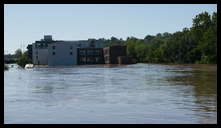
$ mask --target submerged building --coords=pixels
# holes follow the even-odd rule
[[[93,64],[124,64],[129,63],[131,58],[126,56],[126,46],[117,45],[103,48],[103,44],[105,44],[100,40],[89,39],[87,40],[70,41],[58,40],[53,40],[51,35],[45,35],[44,38],[39,41],[36,41],[27,47],[28,49],[28,54],[31,58],[34,65],[38,65],[59,66],[70,66],[74,65]]]
[[[67,66],[79,64],[83,64],[81,63],[82,62],[78,63],[78,57],[82,57],[77,55],[78,53],[78,48],[91,48],[87,50],[89,54],[90,50],[92,50],[96,52],[97,50],[97,48],[102,48],[102,43],[101,41],[97,41],[93,39],[86,40],[72,41],[57,40],[53,40],[51,35],[45,35],[44,38],[39,41],[35,41],[35,43],[31,44],[29,47],[28,51],[32,54],[32,61],[34,65],[41,65],[58,66],[62,65]],[[86,56],[88,60],[86,60],[86,64],[94,63],[97,61],[93,62],[93,57],[96,56],[95,59],[96,60],[99,55],[103,55],[102,54],[90,56],[88,53],[87,56]],[[99,57],[99,61],[96,62],[102,63],[101,62],[101,57]],[[32,47],[31,49],[30,47],[31,45]]]

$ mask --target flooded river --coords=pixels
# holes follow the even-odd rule
[[[44,123],[120,123],[152,123],[156,124],[179,123],[217,123],[217,69],[216,65],[169,65],[147,64],[136,64],[132,65],[112,66],[102,65],[80,66],[73,67],[45,68],[37,68],[26,70],[18,68],[15,66],[4,72],[4,123],[8,124],[19,123],[29,123],[33,124]]]

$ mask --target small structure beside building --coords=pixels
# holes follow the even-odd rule
[[[112,46],[106,47],[103,49],[104,53],[105,64],[118,64],[118,57],[121,56],[126,56],[126,51],[127,47],[126,46],[118,45],[114,45],[116,46]]]

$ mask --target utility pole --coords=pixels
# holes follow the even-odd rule
[[[20,43],[20,48],[22,52],[22,43]]]
[[[23,54],[23,41],[21,44],[22,47],[21,48]]]

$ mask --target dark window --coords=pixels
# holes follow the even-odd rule
[[[71,55],[74,53],[70,52],[70,56]]]
[[[93,50],[89,50],[88,49],[87,54],[92,55],[94,55],[94,51]]]
[[[97,56],[95,59],[95,62],[98,62],[99,60],[99,58]]]
[[[38,59],[38,56],[36,56],[36,59]]]
[[[51,53],[54,55],[55,55],[55,52]]]
[[[80,55],[85,55],[86,54],[85,50],[80,50]]]
[[[55,46],[52,46],[53,49],[55,49]]]
[[[100,54],[100,50],[95,50],[95,54],[98,55]]]
[[[105,56],[105,61],[109,61],[109,56]]]
[[[85,57],[81,57],[80,60],[81,63],[85,63],[86,62],[86,58]]]
[[[86,58],[84,56],[82,59],[83,62],[86,62]]]
[[[92,60],[88,57],[86,61],[89,62]]]
[[[108,51],[110,50],[106,49],[105,48],[105,52],[104,50],[105,54],[108,54]]]
[[[93,41],[90,42],[90,47],[95,47],[95,42]]]
[[[70,45],[70,49],[73,49],[72,45],[71,47]]]

